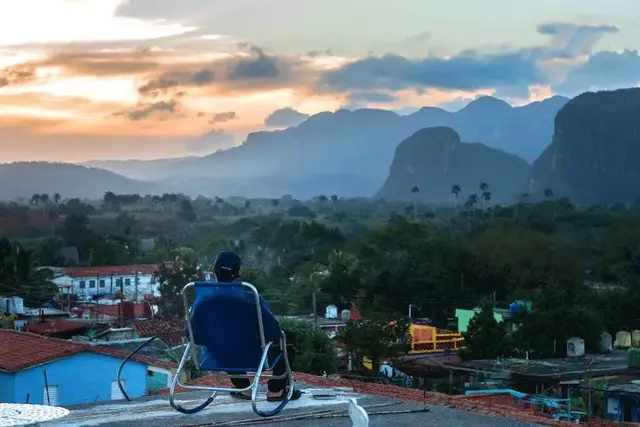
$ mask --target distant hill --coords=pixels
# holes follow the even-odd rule
[[[271,132],[258,132],[250,134],[244,144],[205,157],[166,160],[142,162],[91,162],[93,166],[115,171],[126,176],[183,183],[185,192],[203,186],[221,196],[230,196],[226,192],[233,188],[233,195],[247,195],[256,193],[255,197],[278,197],[286,193],[303,199],[306,195],[335,194],[342,196],[371,196],[380,188],[385,179],[398,142],[425,127],[446,126],[455,130],[464,141],[481,141],[488,146],[513,153],[532,161],[544,150],[551,140],[555,113],[569,100],[557,97],[515,108],[497,98],[483,97],[472,102],[460,111],[453,113],[439,108],[427,107],[409,115],[401,116],[393,112],[379,109],[344,110],[315,114],[298,126]],[[299,183],[305,181],[304,189]]]
[[[640,196],[640,89],[635,88],[612,91],[594,92],[584,93],[573,99],[560,110],[555,120],[555,130],[551,144],[533,164],[528,188],[533,194],[540,195],[547,189],[551,189],[556,196],[568,196],[574,202],[585,205],[624,202],[630,202]]]
[[[489,184],[493,202],[510,202],[521,189],[527,178],[529,171],[529,164],[518,156],[478,143],[465,143],[460,141],[460,137],[453,129],[446,127],[433,127],[420,130],[399,144],[389,171],[389,176],[376,196],[391,200],[411,200],[415,198],[430,203],[451,202],[453,198],[451,191],[453,185],[459,185],[462,191],[459,197],[462,204],[468,195],[474,193],[480,195],[479,185],[483,182]],[[419,193],[411,193],[414,186],[418,187]]]
[[[28,198],[34,194],[46,193],[50,195],[58,192],[65,198],[102,198],[106,191],[112,191],[118,193],[135,193],[144,194],[156,192],[158,185],[134,180],[121,176],[109,171],[77,165],[61,163],[31,162],[17,162],[19,163],[0,164],[0,200],[9,200],[23,197]]]
[[[133,179],[146,181],[161,176],[167,172],[167,168],[170,168],[173,164],[180,163],[193,159],[199,159],[199,157],[183,157],[179,158],[158,159],[150,161],[140,160],[95,160],[84,163],[81,165],[110,171]]]

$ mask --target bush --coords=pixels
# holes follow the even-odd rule
[[[337,373],[338,369],[336,347],[326,333],[319,329],[315,329],[309,324],[299,321],[286,319],[281,322],[281,327],[286,333],[288,342],[294,345],[297,351],[293,367],[295,371],[318,375],[322,375],[325,371],[328,375]]]

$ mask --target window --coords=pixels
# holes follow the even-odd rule
[[[84,289],[86,286],[86,282],[84,280],[80,280],[79,283],[79,287],[80,289]]]
[[[58,405],[58,386],[47,385],[49,387],[43,387],[43,405],[47,405],[54,406]]]
[[[127,278],[126,280],[125,278],[125,284],[126,286],[130,286],[131,284],[131,279]]]
[[[95,288],[96,286],[96,281],[94,280],[90,280],[89,283],[89,287],[91,288]]]
[[[106,286],[106,281],[104,279],[100,279],[99,284],[100,287],[103,288]]]
[[[117,286],[121,286],[122,284],[122,278],[117,278],[115,282]]]
[[[153,285],[157,284],[156,283],[156,279],[155,276],[151,276],[150,280],[150,284]]]

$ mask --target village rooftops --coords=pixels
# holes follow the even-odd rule
[[[590,374],[594,376],[620,374],[629,370],[629,352],[625,350],[615,350],[606,354],[595,355],[589,354],[582,357],[575,357],[548,359],[528,359],[516,358],[475,360],[461,363],[451,367],[453,369],[495,372],[501,372],[524,376],[569,379],[578,379]]]

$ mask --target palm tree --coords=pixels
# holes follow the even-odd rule
[[[417,194],[418,194],[420,190],[419,190],[418,186],[413,186],[411,189],[411,193],[414,195],[413,200],[414,222],[417,218]]]
[[[548,188],[544,190],[544,194],[546,198],[552,198],[554,195],[553,190],[549,188]]]
[[[30,199],[30,204],[37,205],[38,205],[41,199],[40,196],[40,194],[33,194]]]
[[[489,192],[489,184],[485,182],[481,182],[483,183],[480,183],[479,188],[481,192],[481,196],[482,200],[483,210],[486,211],[487,205],[486,207],[486,202],[491,199],[490,198],[490,194],[488,199],[484,196],[486,195],[484,194]]]
[[[338,196],[334,194],[330,198],[333,204],[333,209],[334,213],[336,212],[337,200],[338,202],[339,198]]]
[[[11,243],[6,239],[0,239],[0,294],[9,295],[18,295],[24,298],[26,304],[31,305],[39,306],[43,303],[51,300],[57,291],[56,285],[52,282],[53,276],[50,270],[36,268],[33,252],[25,249],[19,243]]]
[[[483,201],[484,209],[486,211],[488,203],[491,201],[491,197],[492,193],[490,191],[486,191],[482,193],[482,197]]]
[[[61,196],[60,193],[56,192],[53,196],[53,202],[57,205],[59,204],[61,200]]]
[[[461,194],[461,189],[460,185],[454,184],[451,189],[451,193],[453,194],[455,200],[454,201],[454,206],[456,214],[457,214],[458,206],[458,201],[460,192]]]
[[[468,216],[470,216],[472,211],[474,210],[479,200],[479,198],[476,194],[473,194],[469,195],[466,202],[465,203],[465,208],[466,208],[468,212]]]

